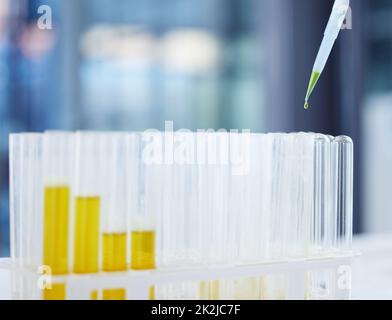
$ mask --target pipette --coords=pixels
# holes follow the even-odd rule
[[[305,98],[304,108],[308,110],[309,106],[308,101],[316,85],[325,66],[334,44],[338,36],[344,22],[347,12],[349,8],[350,0],[336,0],[334,4],[330,18],[328,24],[324,33],[324,37],[322,42],[313,68],[308,87]]]

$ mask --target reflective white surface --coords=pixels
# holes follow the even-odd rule
[[[366,235],[354,238],[354,249],[362,252],[362,256],[354,263],[353,270],[353,290],[352,299],[383,299],[392,300],[392,235]]]

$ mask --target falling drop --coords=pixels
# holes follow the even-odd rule
[[[310,108],[310,106],[308,102],[305,102],[304,106],[304,110],[305,108],[306,110]]]

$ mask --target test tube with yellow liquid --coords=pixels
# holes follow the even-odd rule
[[[69,232],[70,210],[71,185],[72,173],[73,136],[69,133],[55,132],[45,132],[43,139],[43,154],[44,188],[43,221],[43,264],[49,267],[52,275],[56,276],[65,275],[69,272]],[[46,300],[62,300],[66,299],[66,287],[64,283],[53,283],[47,288],[43,290],[43,298]]]
[[[131,270],[151,270],[156,268],[156,219],[161,206],[160,185],[160,166],[156,161],[162,153],[159,144],[153,144],[147,145],[146,141],[161,141],[162,138],[160,133],[143,133],[142,137],[142,141],[138,144],[140,157],[140,161],[138,164],[138,174],[135,183],[138,189],[138,195],[136,212],[132,212],[131,219]],[[151,300],[155,299],[155,287],[150,287],[147,297]]]
[[[75,140],[76,145],[75,150],[75,187],[74,220],[74,237],[73,272],[77,274],[90,274],[99,272],[100,225],[102,170],[102,165],[103,147],[102,134],[85,132],[85,133],[77,132]],[[91,295],[90,299],[97,299],[97,292],[93,291]]]
[[[127,207],[126,203],[127,195],[127,182],[124,170],[127,164],[126,154],[127,150],[127,144],[126,135],[117,133],[114,133],[105,135],[104,142],[106,152],[103,158],[103,170],[105,189],[102,198],[102,270],[105,272],[119,272],[127,270]],[[125,288],[104,289],[101,297],[105,300],[126,300],[126,292]]]

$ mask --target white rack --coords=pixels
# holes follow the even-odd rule
[[[117,272],[82,275],[52,276],[52,283],[60,282],[66,283],[67,297],[72,300],[77,299],[86,300],[90,299],[90,293],[95,290],[101,290],[120,287],[127,290],[127,299],[136,300],[145,300],[148,296],[149,289],[152,285],[157,286],[215,280],[230,280],[262,277],[280,274],[284,274],[287,280],[285,294],[285,299],[290,300],[319,299],[330,299],[345,300],[350,299],[351,291],[351,269],[352,261],[359,254],[351,252],[343,254],[335,254],[328,257],[323,257],[308,259],[294,259],[287,261],[279,261],[260,264],[246,265],[231,265],[208,267],[161,269],[146,271],[137,271]],[[12,274],[13,295],[15,299],[40,299],[41,292],[38,288],[38,282],[41,276],[32,270],[20,268],[9,259],[2,259],[0,263],[0,269],[9,270]],[[328,271],[330,275],[328,287],[324,293],[318,293],[317,297],[312,296],[312,292],[307,292],[305,279],[310,272]],[[26,286],[27,283],[31,290],[21,290],[20,286]],[[22,292],[31,294],[27,296],[20,295]],[[34,291],[32,284],[37,284]],[[346,277],[340,282],[340,277]]]

